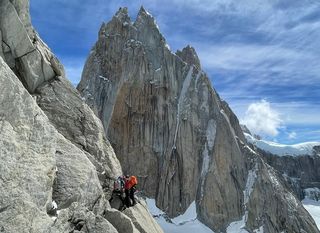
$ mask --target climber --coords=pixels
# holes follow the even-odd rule
[[[125,193],[126,195],[125,199],[125,203],[127,207],[133,206],[137,203],[136,202],[134,195],[135,191],[136,191],[137,179],[135,176],[130,176],[130,178],[127,174],[126,178],[125,187]]]
[[[119,209],[121,209],[123,208],[125,204],[124,201],[125,201],[124,196],[124,190],[125,180],[125,176],[120,176],[114,181],[114,185],[112,195],[109,201],[110,203],[112,202],[114,198],[116,198],[120,199],[121,203],[122,203],[119,207]]]
[[[125,193],[125,205],[128,207],[132,206],[131,205],[130,196],[129,197],[130,192],[130,188],[129,185],[130,187],[129,179],[129,175],[126,175],[125,178],[125,183],[124,187]]]
[[[136,191],[136,185],[138,184],[136,176],[131,176],[130,179],[130,187],[131,185],[129,192],[129,196],[132,201],[132,206],[136,205],[136,201],[134,195]]]

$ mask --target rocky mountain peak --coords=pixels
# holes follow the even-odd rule
[[[180,57],[183,61],[190,65],[194,65],[200,69],[201,69],[201,66],[200,61],[195,49],[192,46],[188,45],[186,47],[181,50],[183,51],[178,50],[176,53],[176,55]]]
[[[318,232],[312,219],[299,202],[280,181],[272,169],[268,167],[258,154],[245,143],[245,139],[236,116],[226,102],[223,101],[212,87],[209,79],[201,69],[199,58],[194,49],[189,45],[176,55],[171,52],[159,30],[153,17],[142,6],[135,22],[127,27],[112,20],[106,26],[109,36],[98,40],[94,46],[95,52],[89,54],[78,88],[86,102],[102,121],[107,134],[125,173],[134,174],[138,177],[140,188],[150,198],[156,199],[156,205],[170,217],[175,217],[186,211],[192,203],[196,203],[197,218],[215,231],[223,233],[231,222],[242,220],[249,232],[254,232],[261,228],[270,233],[280,232],[286,229],[290,232],[301,232],[300,228],[307,232]],[[290,209],[285,208],[289,205]]]
[[[141,6],[139,11],[137,17],[136,21],[138,22],[142,21],[144,22],[148,22],[155,23],[154,17],[147,11],[145,9],[143,6]]]
[[[122,22],[131,22],[131,20],[128,14],[128,8],[126,7],[120,7],[118,11],[116,12],[115,17],[121,21]]]
[[[141,32],[144,27],[146,31],[147,31],[153,35],[160,36],[164,39],[161,34],[158,26],[154,17],[142,6],[141,7],[139,11],[135,22],[134,25],[138,30],[138,32]]]

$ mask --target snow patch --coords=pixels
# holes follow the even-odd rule
[[[98,76],[98,77],[103,80],[107,82],[109,82],[111,81],[107,78],[101,75]]]
[[[303,200],[302,199],[302,203],[304,207],[309,213],[313,218],[318,228],[320,229],[320,201],[318,201],[312,200],[307,197]]]
[[[247,179],[246,186],[244,192],[244,204],[246,205],[248,202],[251,194],[253,190],[253,187],[255,183],[257,176],[257,169],[258,171],[257,163],[255,167],[255,168],[249,171]]]
[[[203,72],[198,72],[198,73],[195,80],[195,89],[198,93],[197,84],[199,79],[202,73]]]
[[[320,145],[320,142],[307,142],[298,144],[290,145],[281,144],[269,141],[262,140],[258,140],[249,134],[245,133],[244,134],[248,142],[252,143],[254,145],[263,150],[279,156],[284,156],[286,155],[291,156],[312,155],[313,153],[313,147],[317,145]]]
[[[180,95],[178,100],[176,124],[175,136],[174,137],[173,149],[177,148],[176,147],[176,142],[179,126],[181,111],[182,105],[184,101],[187,91],[190,85],[192,79],[193,67],[194,66],[191,66],[185,79],[183,83]]]
[[[188,208],[185,213],[175,218],[170,220],[167,218],[165,213],[156,207],[154,199],[147,199],[146,201],[150,212],[161,227],[165,233],[196,233],[194,232],[201,233],[214,233],[214,232],[203,224],[197,219],[196,208],[195,202],[192,202],[190,206]]]
[[[280,184],[276,176],[273,171],[270,170],[272,169],[268,169],[268,173],[272,183],[278,188],[280,185]]]
[[[214,146],[215,139],[216,133],[216,122],[212,119],[210,119],[207,126],[206,135],[207,142],[205,145],[202,155],[203,161],[202,160],[201,179],[201,191],[200,189],[201,196],[200,200],[202,200],[204,193],[204,183],[206,174],[208,173],[210,161],[209,150],[212,151]]]
[[[237,221],[230,223],[226,230],[226,233],[249,233],[245,228],[245,221],[246,219],[245,214],[240,221]]]
[[[203,153],[203,157],[201,173],[201,180],[200,201],[202,201],[204,194],[204,185],[205,177],[208,172],[209,169],[210,159],[208,152],[207,146],[206,144]]]
[[[208,123],[208,126],[206,132],[207,141],[208,145],[208,149],[211,150],[212,150],[214,145],[216,133],[216,122],[212,119],[210,119]]]
[[[162,68],[163,67],[159,67],[159,68],[155,70],[155,72],[159,72]]]
[[[264,233],[264,229],[262,225],[259,229],[256,229],[252,231],[255,233]]]
[[[186,222],[195,221],[197,219],[196,206],[195,201],[193,201],[185,212],[185,213],[179,216],[172,219],[171,219],[174,224],[178,225],[182,225],[186,223]]]

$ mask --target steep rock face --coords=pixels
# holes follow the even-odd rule
[[[304,190],[311,188],[320,188],[320,168],[319,170],[320,160],[319,153],[317,149],[320,146],[314,146],[312,151],[305,148],[312,148],[313,143],[309,143],[293,145],[278,145],[268,144],[268,141],[263,141],[255,139],[254,140],[248,136],[252,135],[246,126],[242,126],[243,132],[247,133],[246,137],[249,144],[251,143],[255,150],[259,152],[262,156],[264,160],[278,172],[287,183],[295,194],[300,200],[304,199],[306,194]],[[265,151],[268,149],[273,152]],[[298,152],[301,154],[293,154]],[[278,154],[272,154],[274,153],[280,153]]]
[[[250,199],[250,185],[251,163],[257,166],[260,174],[268,174],[256,182],[261,188],[265,183],[272,187],[274,181],[266,171],[262,169],[265,165],[262,160],[253,160],[243,151],[241,141],[245,140],[237,119],[225,102],[221,101],[206,75],[200,69],[200,64],[194,50],[188,47],[178,53],[181,57],[171,53],[152,16],[141,7],[135,23],[131,21],[126,8],[121,8],[108,24],[103,24],[99,32],[99,39],[91,51],[83,72],[81,82],[77,87],[88,104],[102,121],[104,127],[125,172],[138,176],[140,188],[149,196],[156,198],[157,205],[171,216],[175,216],[185,211],[192,202],[196,200],[198,218],[214,230],[224,231],[230,222],[241,219],[249,210],[255,214],[263,215],[264,222],[254,218],[247,219],[247,228],[253,230],[264,225],[269,233],[282,229],[277,221],[267,220],[283,214],[288,221],[286,227],[300,233],[299,226],[307,232],[318,232],[312,219],[307,213],[300,217],[297,211],[302,205],[294,206],[292,212],[288,213],[281,209],[276,208],[264,209],[269,204],[274,206],[287,204],[287,200],[268,198],[264,205],[256,204],[258,198],[264,198],[265,193],[258,189],[255,193],[256,199]],[[280,185],[282,194],[289,195],[287,190]],[[298,225],[288,218],[298,218]],[[306,224],[301,224],[305,220]]]
[[[170,52],[152,17],[142,8],[135,23],[131,23],[126,9],[121,9],[110,23],[103,25],[99,33],[99,40],[92,51],[84,70],[82,80],[78,87],[89,104],[102,120],[112,144],[125,172],[137,175],[143,190],[153,197],[157,197],[158,204],[172,216],[182,212],[197,198],[203,208],[202,213],[206,216],[208,208],[204,205],[210,205],[211,199],[205,195],[207,189],[214,190],[212,195],[217,197],[221,205],[220,209],[212,206],[213,213],[208,215],[207,219],[217,211],[222,211],[222,217],[218,221],[223,226],[227,224],[226,219],[239,217],[242,213],[241,200],[245,182],[245,161],[242,157],[235,138],[234,132],[225,113],[220,108],[220,101],[205,74],[192,65],[188,65],[180,58]],[[216,178],[211,182],[206,182],[207,174],[211,171],[219,172],[220,176]],[[214,154],[221,154],[220,158],[212,158]],[[231,172],[237,173],[234,177],[230,176]],[[215,139],[219,145],[214,147]],[[230,139],[225,141],[225,135]],[[220,184],[220,189],[214,187]],[[239,190],[235,184],[239,185]]]
[[[199,69],[201,69],[201,66],[200,61],[196,52],[194,48],[189,45],[188,46],[182,49],[182,51],[178,50],[176,53],[176,55],[180,57],[181,59],[187,63],[187,64],[196,66]]]
[[[46,116],[38,106],[35,101],[24,88],[21,83],[0,57],[0,86],[1,90],[0,101],[1,105],[0,112],[1,138],[0,143],[1,147],[1,191],[0,203],[1,207],[0,227],[6,232],[45,232],[52,222],[46,213],[46,208],[54,196],[58,203],[70,201],[73,195],[80,195],[76,200],[88,206],[93,206],[97,198],[103,193],[97,177],[95,169],[90,163],[85,154],[60,135],[50,123]],[[77,155],[77,163],[71,162],[73,153]],[[73,167],[67,166],[73,163]]]
[[[79,94],[69,81],[62,77],[57,77],[56,79],[38,88],[35,95],[39,106],[46,114],[57,130],[68,139],[85,152],[88,158],[97,169],[101,184],[109,194],[113,179],[122,173],[120,164],[109,142],[105,137],[103,126],[98,118],[94,114],[90,108],[84,103]]]
[[[290,185],[292,189],[298,197],[302,200],[305,196],[304,190],[308,188],[320,188],[320,157],[317,155],[292,156],[279,156],[271,154],[261,150],[260,152],[263,156],[266,162],[280,173],[283,177]]]
[[[47,124],[47,118],[37,106],[35,102],[9,68],[0,56],[0,127],[1,131],[0,150],[1,157],[0,170],[0,191],[1,195],[0,202],[0,229],[4,232],[42,232],[46,225],[50,224],[50,219],[46,214],[46,206],[51,200],[52,186],[55,175],[56,162],[55,155],[55,137],[56,131],[51,125]],[[32,226],[25,230],[25,226]]]
[[[281,177],[280,178],[272,168],[264,162],[260,155],[253,151],[249,146],[244,145],[241,147],[244,154],[249,158],[251,162],[249,166],[249,173],[246,186],[245,197],[245,202],[244,202],[246,209],[244,218],[246,219],[247,225],[252,232],[255,229],[261,229],[261,225],[264,232],[319,232],[313,220],[308,213],[303,207],[301,203],[295,195],[288,189],[285,181]]]
[[[88,233],[105,232],[111,232],[118,233],[117,229],[128,228],[138,219],[133,214],[132,219],[127,217],[127,221],[111,223],[107,220],[106,211],[111,209],[106,196],[112,191],[110,185],[115,177],[121,173],[121,167],[110,144],[105,137],[102,124],[90,109],[82,100],[76,90],[63,76],[63,68],[39,37],[32,27],[29,14],[29,0],[5,0],[0,2],[0,107],[0,152],[1,156],[0,173],[0,232],[58,233],[75,231]],[[46,214],[51,207],[52,199],[57,202],[60,213],[55,221]],[[153,221],[152,217],[147,211],[139,221]],[[150,227],[143,232],[154,233],[154,228]],[[34,93],[34,98],[28,93]]]

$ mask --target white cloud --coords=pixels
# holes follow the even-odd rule
[[[253,133],[266,136],[277,136],[279,132],[279,128],[281,127],[282,121],[280,118],[280,115],[276,110],[272,109],[270,103],[265,100],[260,100],[262,101],[250,104],[245,114],[245,116],[243,120],[242,119],[242,123],[246,125]]]
[[[289,133],[288,136],[289,139],[296,139],[297,137],[297,133],[293,131]]]

